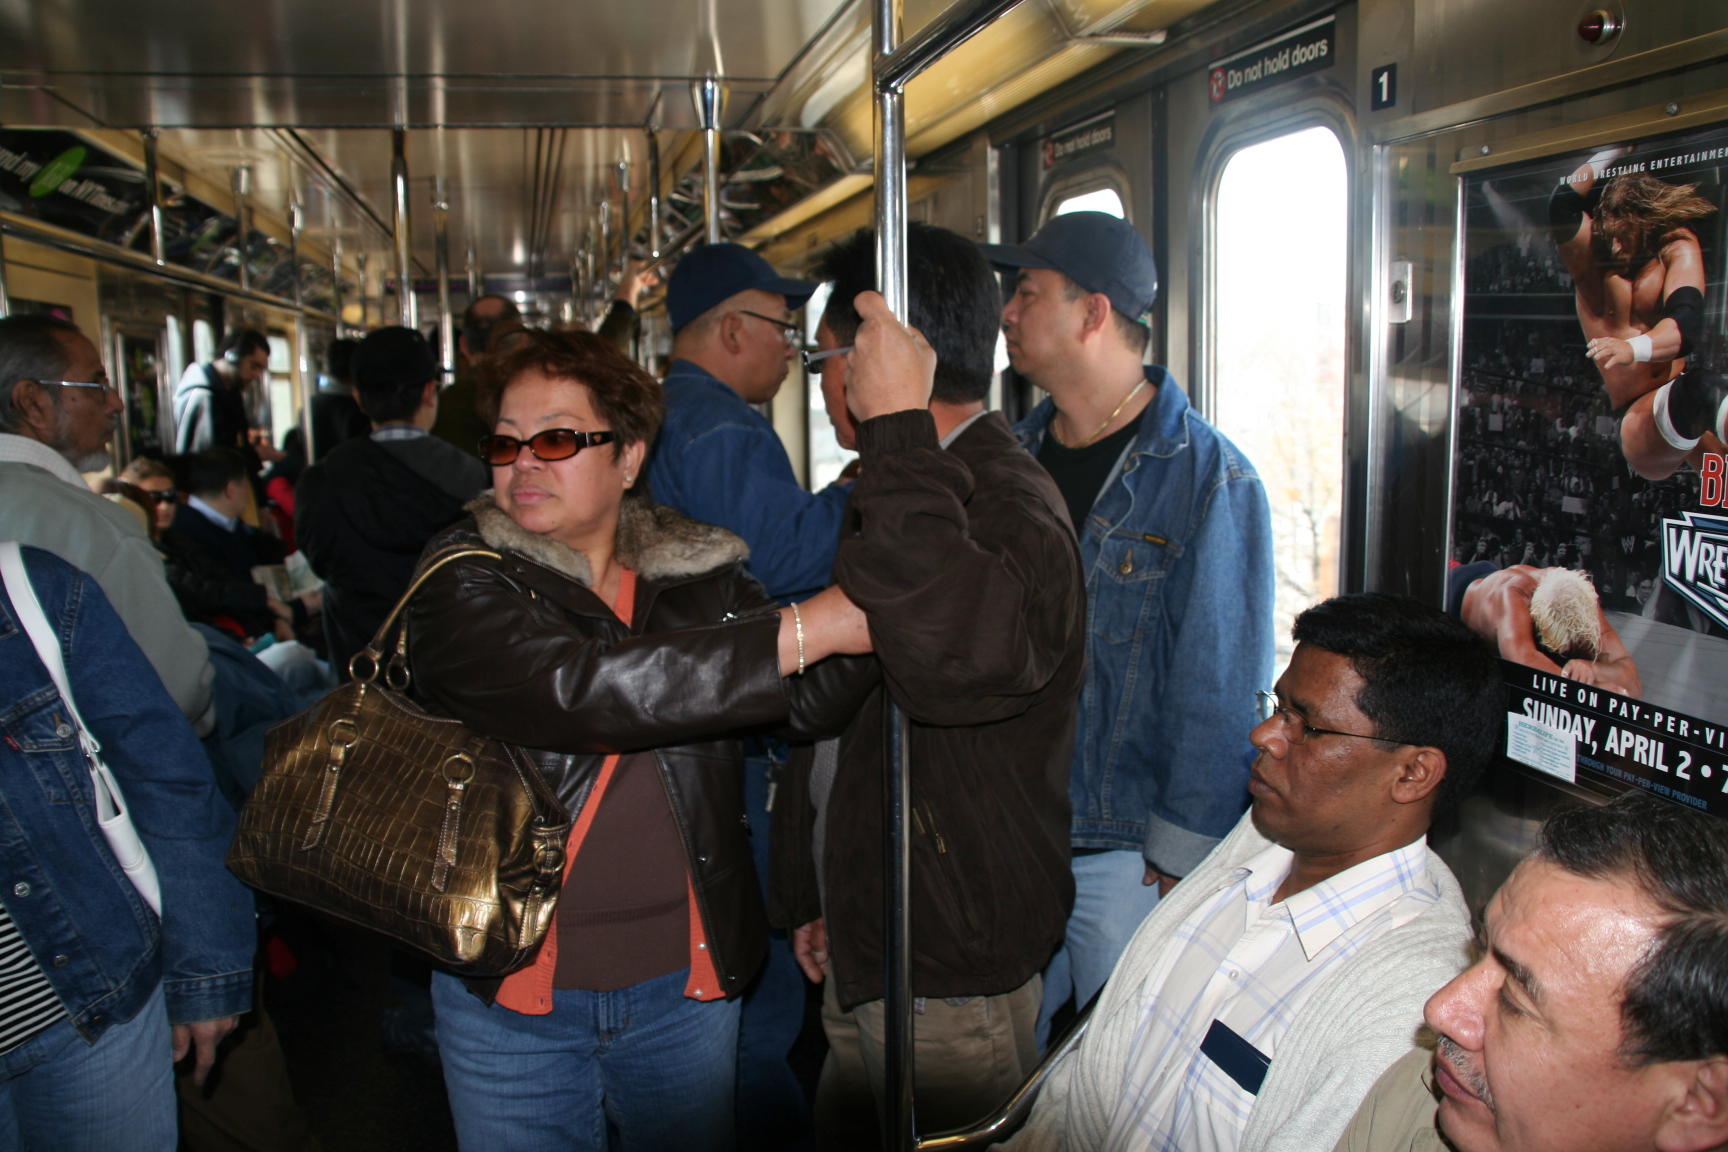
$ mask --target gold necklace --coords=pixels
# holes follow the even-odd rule
[[[1078,450],[1090,446],[1105,432],[1136,395],[1145,387],[1147,380],[1143,377],[1126,395],[1100,426],[1082,442],[1070,445],[1056,432],[1054,422],[1050,427],[1058,441],[1073,450]]]

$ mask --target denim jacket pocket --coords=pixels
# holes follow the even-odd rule
[[[76,729],[57,691],[49,685],[20,701],[0,716],[0,735],[11,749],[22,752],[47,801],[51,803],[83,803],[87,798],[88,769],[79,746]]]
[[[1097,582],[1089,591],[1094,604],[1094,625],[1108,641],[1119,642],[1130,640],[1144,626],[1143,611],[1148,599],[1156,596],[1173,563],[1176,551],[1165,537],[1154,534],[1119,531],[1108,536],[1101,543],[1094,570]]]

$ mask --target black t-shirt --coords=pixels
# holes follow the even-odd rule
[[[1036,457],[1049,473],[1063,496],[1077,535],[1082,533],[1085,519],[1120,456],[1136,435],[1144,415],[1144,410],[1117,431],[1083,448],[1071,449],[1061,444],[1048,427]]]

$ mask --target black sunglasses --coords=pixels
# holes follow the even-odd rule
[[[499,434],[485,436],[478,442],[478,454],[484,463],[495,467],[506,466],[516,462],[522,448],[526,446],[535,458],[548,462],[558,461],[574,457],[585,448],[615,442],[618,435],[613,431],[582,432],[567,428],[555,428],[541,431],[526,439]]]

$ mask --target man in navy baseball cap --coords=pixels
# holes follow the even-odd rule
[[[1106,295],[1114,309],[1130,321],[1144,323],[1156,300],[1159,284],[1156,264],[1148,246],[1129,222],[1106,213],[1089,211],[1056,216],[1022,245],[982,245],[987,258],[999,267],[1047,269],[1062,273],[1085,291]]]
[[[1243,735],[1254,726],[1253,697],[1272,675],[1272,561],[1268,506],[1261,482],[1237,448],[1199,415],[1166,369],[1145,363],[1159,278],[1150,248],[1130,222],[1104,213],[1080,212],[1053,217],[1021,245],[984,248],[993,264],[1018,271],[1001,323],[1014,370],[1048,395],[1015,429],[1058,485],[1078,534],[1093,626],[1070,776],[1075,901],[1063,944],[1045,971],[1039,1041],[1066,999],[1085,1005],[1162,893],[1193,868],[1232,826],[1246,797],[1251,750]]]
[[[794,310],[802,307],[815,290],[817,284],[779,276],[769,263],[755,252],[737,243],[709,244],[693,250],[679,260],[669,280],[667,297],[670,322],[675,335],[687,327],[690,323],[742,293],[757,291],[785,297],[785,309]]]

